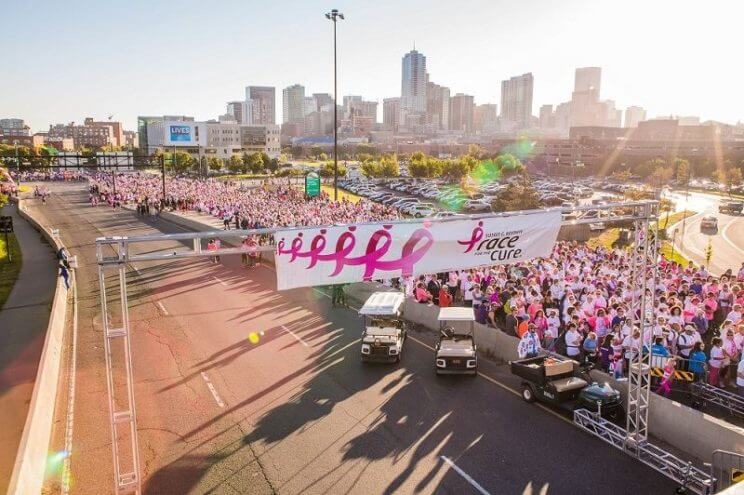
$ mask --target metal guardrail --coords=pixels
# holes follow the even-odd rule
[[[744,418],[744,397],[720,388],[711,385],[706,382],[694,382],[691,386],[692,395],[699,401],[702,406],[713,404],[727,411],[733,416]]]
[[[578,427],[603,440],[616,448],[625,452],[635,457],[640,461],[678,483],[683,487],[699,495],[710,495],[714,493],[716,482],[714,476],[692,465],[692,463],[684,460],[647,441],[636,443],[628,434],[627,430],[604,419],[599,414],[583,409],[574,410],[574,422]]]

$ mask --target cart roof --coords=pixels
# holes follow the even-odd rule
[[[440,308],[439,316],[438,317],[438,321],[475,321],[473,308],[467,307],[446,307],[444,308]]]
[[[359,311],[359,314],[376,316],[396,315],[399,311],[404,301],[404,294],[396,291],[394,292],[377,292],[371,295]]]

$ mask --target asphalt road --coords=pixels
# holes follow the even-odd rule
[[[684,192],[672,192],[669,197],[676,202],[676,211],[687,210],[698,212],[695,216],[687,218],[684,223],[680,222],[669,229],[670,236],[674,238],[675,244],[685,257],[699,264],[706,264],[706,249],[710,241],[712,248],[712,254],[709,270],[715,274],[720,274],[730,268],[736,274],[744,261],[744,215],[734,216],[717,212],[720,201],[724,197],[691,191],[686,199]],[[701,230],[700,223],[703,217],[711,213],[718,218],[718,230]]]
[[[145,493],[161,494],[206,493],[449,493],[656,494],[673,493],[673,482],[576,428],[564,418],[523,401],[498,382],[511,384],[502,366],[482,361],[482,371],[491,378],[436,377],[433,371],[432,332],[412,332],[399,365],[363,365],[359,360],[360,320],[353,310],[331,309],[329,296],[315,288],[276,292],[274,272],[268,268],[244,269],[234,256],[215,266],[206,260],[137,264],[130,274],[130,313],[140,449]],[[113,474],[94,242],[95,237],[181,231],[181,227],[162,221],[153,226],[141,221],[131,212],[89,207],[82,186],[54,184],[52,196],[42,211],[59,230],[70,251],[80,257],[76,388],[71,453],[71,493],[113,493]],[[62,450],[68,410],[59,406],[53,450]],[[145,250],[165,250],[173,245],[164,241]]]

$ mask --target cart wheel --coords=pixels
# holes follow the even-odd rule
[[[527,402],[534,402],[535,398],[534,393],[530,386],[525,384],[522,389],[522,398]]]

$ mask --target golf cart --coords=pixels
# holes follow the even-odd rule
[[[445,307],[440,309],[438,320],[440,324],[440,336],[435,348],[436,354],[436,374],[468,374],[473,376],[477,375],[477,361],[474,331],[474,312],[472,308],[466,307]]]
[[[407,335],[407,324],[402,318],[402,309],[404,301],[404,295],[399,292],[376,292],[370,296],[359,311],[366,321],[362,337],[361,358],[363,362],[375,361],[380,362],[396,362],[400,361],[403,345]]]
[[[605,419],[622,421],[624,415],[620,393],[608,384],[601,385],[591,381],[587,368],[581,368],[578,362],[556,354],[510,361],[511,373],[522,378],[522,396],[525,401],[530,402],[537,400],[558,406],[569,411],[582,408],[595,412],[599,411]]]

